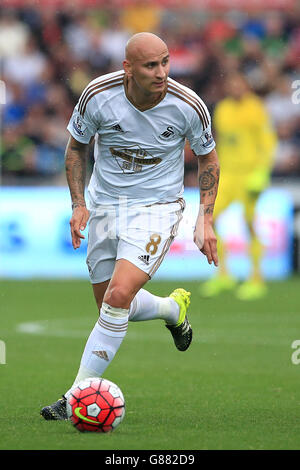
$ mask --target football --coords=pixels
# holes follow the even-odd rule
[[[118,386],[109,380],[101,378],[89,378],[76,385],[71,391],[67,400],[67,413],[69,418],[76,429],[82,432],[101,432],[105,433],[113,431],[121,422],[125,415],[125,401],[122,392]]]

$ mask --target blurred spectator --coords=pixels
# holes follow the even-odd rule
[[[204,26],[204,36],[207,42],[221,42],[223,43],[233,38],[236,33],[236,29],[234,25],[226,19],[223,13],[218,13]]]
[[[23,51],[13,55],[11,55],[3,60],[3,73],[5,77],[13,82],[18,83],[24,86],[28,86],[32,83],[40,80],[46,67],[46,59],[39,49],[33,37],[31,36],[24,45]]]
[[[60,43],[62,39],[62,31],[58,20],[58,16],[55,7],[46,6],[40,9],[40,20],[44,27],[41,30],[41,37],[43,44],[45,44],[49,47]]]
[[[279,141],[276,149],[272,175],[276,177],[293,178],[300,177],[300,139],[296,138],[294,133],[295,129],[294,120],[282,120],[277,124],[277,133]]]
[[[242,45],[243,51],[242,56],[240,61],[241,69],[247,78],[250,84],[252,89],[259,93],[265,81],[264,78],[262,65],[264,61],[264,54],[261,41],[257,37],[253,36],[248,37],[244,36],[242,39]]]
[[[121,14],[122,22],[124,29],[128,31],[131,35],[140,32],[146,31],[150,31],[156,33],[159,31],[160,22],[161,18],[161,8],[156,5],[155,6],[151,0],[136,0],[124,7]]]
[[[24,48],[29,36],[29,29],[26,24],[23,23],[18,20],[16,12],[12,10],[4,9],[0,15],[0,58],[14,56],[23,52]]]
[[[122,63],[124,59],[124,52],[126,44],[130,37],[131,36],[128,31],[123,29],[121,25],[118,17],[116,15],[113,19],[110,27],[102,31],[99,40],[99,46],[101,51],[104,55],[110,59],[111,63],[111,67],[114,71],[122,68]]]
[[[285,26],[284,19],[281,13],[277,12],[272,12],[266,17],[265,24],[265,36],[262,41],[262,46],[264,51],[268,56],[272,56],[276,59],[282,59],[286,51],[287,47],[287,40],[285,32]]]
[[[36,149],[34,143],[31,139],[24,135],[24,130],[21,125],[15,125],[4,128],[2,139],[2,171],[3,177],[8,177],[9,182],[16,184],[19,179],[12,180],[12,178],[21,178],[21,183],[23,177],[31,176],[34,174],[35,156]]]
[[[296,121],[300,116],[300,108],[299,104],[294,104],[292,100],[292,80],[287,74],[283,74],[279,76],[274,84],[274,88],[265,99],[265,102],[272,119],[275,126],[287,120],[292,120]]]
[[[265,30],[265,25],[264,20],[260,12],[256,12],[250,11],[247,19],[244,23],[241,30],[243,36],[249,38],[254,38],[260,41],[261,40],[265,38],[266,31]]]
[[[3,122],[4,128],[12,126],[19,123],[23,121],[26,115],[27,109],[26,91],[21,84],[17,84],[13,82],[8,82],[7,80],[6,85],[7,94],[6,92],[6,105],[3,111]]]
[[[68,47],[73,60],[76,61],[80,61],[87,60],[90,50],[92,41],[91,36],[89,24],[89,18],[84,14],[78,17],[77,17],[65,27],[64,32],[64,38]]]
[[[44,121],[41,130],[41,143],[37,147],[35,167],[35,172],[40,176],[46,177],[50,176],[51,177],[60,174],[64,167],[64,152],[66,143],[66,139],[62,138],[59,138],[59,124],[55,121],[57,120],[50,117]]]
[[[78,61],[76,67],[73,67],[70,72],[69,85],[71,91],[75,97],[79,97],[84,89],[93,78],[88,62],[83,60],[84,61]]]

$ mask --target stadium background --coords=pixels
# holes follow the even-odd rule
[[[300,25],[299,5],[294,1],[265,1],[262,7],[258,2],[231,1],[141,1],[111,1],[109,7],[104,2],[88,1],[67,2],[55,1],[26,2],[27,1],[3,1],[0,10],[0,60],[2,87],[2,104],[1,173],[2,190],[1,194],[0,251],[2,259],[0,277],[88,277],[84,261],[86,245],[76,254],[72,252],[67,224],[70,216],[69,199],[64,171],[64,151],[67,139],[66,125],[82,90],[89,81],[100,75],[122,68],[124,46],[130,35],[138,31],[149,30],[161,35],[169,45],[171,57],[171,76],[194,89],[204,100],[212,113],[216,104],[225,94],[221,84],[227,71],[240,68],[249,80],[253,88],[265,101],[278,134],[279,142],[275,157],[272,178],[272,187],[281,190],[264,196],[261,212],[258,216],[262,239],[267,247],[263,268],[265,276],[270,279],[284,278],[299,268],[299,250],[300,200],[298,184],[300,176],[300,96],[296,95],[299,77]],[[189,191],[190,208],[166,262],[157,273],[158,278],[188,277],[194,279],[204,279],[214,274],[214,268],[208,266],[202,255],[194,257],[197,250],[192,241],[192,229],[197,213],[198,198],[196,160],[187,146],[185,160],[185,188],[195,188]],[[234,233],[223,227],[230,255],[229,262],[231,271],[241,279],[247,277],[251,268],[247,255],[247,235],[237,207],[230,209],[237,220]],[[48,213],[41,224],[41,213],[36,204],[42,196],[44,204],[44,214]],[[89,157],[89,176],[93,163],[92,148]],[[182,269],[188,259],[189,269]],[[227,218],[227,228],[231,219],[230,213]]]
[[[196,160],[186,147],[185,178],[188,217],[177,242],[158,274],[165,279],[181,278],[183,287],[192,290],[192,315],[195,332],[194,350],[184,358],[176,356],[176,371],[172,367],[174,352],[157,325],[143,325],[144,334],[140,335],[139,325],[132,325],[120,356],[110,369],[108,378],[121,385],[129,407],[125,429],[101,444],[102,448],[168,448],[299,448],[299,424],[296,413],[299,370],[290,362],[291,344],[299,335],[300,197],[300,6],[297,0],[184,0],[130,1],[122,0],[100,1],[2,0],[0,6],[0,102],[1,109],[0,270],[1,319],[0,338],[7,347],[6,361],[0,356],[1,396],[6,396],[6,406],[1,415],[7,425],[0,448],[99,448],[99,441],[92,437],[87,441],[63,429],[63,443],[59,438],[62,428],[57,432],[40,422],[37,408],[56,398],[73,378],[86,337],[95,320],[95,308],[89,286],[84,260],[86,244],[76,253],[71,249],[69,234],[70,202],[64,172],[64,151],[67,138],[66,125],[83,88],[94,77],[121,68],[124,45],[131,34],[145,30],[153,31],[165,39],[171,53],[171,76],[194,89],[206,102],[211,112],[224,93],[222,85],[226,71],[241,68],[256,92],[264,99],[276,128],[279,142],[274,162],[271,188],[264,193],[258,205],[258,226],[268,247],[264,268],[270,287],[268,297],[252,304],[237,302],[230,293],[204,303],[198,292],[199,283],[214,272],[199,252],[195,258],[191,229],[198,203]],[[236,204],[222,225],[232,256],[232,269],[240,279],[248,275],[249,263],[246,254],[247,237],[240,215],[240,207]],[[153,283],[148,288],[158,295],[168,295],[175,282]],[[183,378],[189,401],[183,405],[178,373]],[[182,423],[182,411],[198,410]],[[132,362],[137,347],[140,352],[140,363]],[[185,433],[178,443],[178,421]],[[89,174],[94,163],[90,149]],[[58,277],[59,281],[41,279]]]

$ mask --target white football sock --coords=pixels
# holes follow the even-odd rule
[[[165,298],[156,296],[152,294],[144,289],[140,289],[133,300],[130,306],[129,313],[129,321],[143,321],[157,319],[162,319],[169,324],[176,324],[178,320],[179,316],[179,306],[172,298],[168,297]]]
[[[111,307],[107,304],[103,303],[100,311],[100,315],[87,341],[82,357],[78,373],[74,382],[70,390],[64,395],[67,397],[70,391],[76,384],[85,379],[91,377],[101,377],[108,366],[113,359],[123,340],[127,332],[128,320],[128,314],[129,310],[125,309]]]

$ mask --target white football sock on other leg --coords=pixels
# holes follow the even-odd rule
[[[168,297],[159,297],[152,294],[144,289],[140,289],[133,300],[130,306],[129,313],[129,321],[144,321],[156,319],[162,319],[166,322],[170,324],[176,324],[178,320],[179,316],[179,306],[172,298]]]

